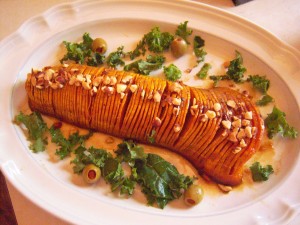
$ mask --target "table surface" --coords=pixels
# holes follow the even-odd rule
[[[300,51],[300,28],[299,24],[300,18],[300,0],[254,0],[243,5],[235,6],[231,0],[197,0],[197,1],[218,7],[243,17],[255,23],[271,32],[288,44]],[[64,225],[67,223],[57,218],[33,204],[14,188],[7,180],[6,182],[0,171],[0,224],[16,224],[16,220],[19,225],[28,225],[26,224],[37,225],[57,224]],[[45,1],[35,0],[0,0],[0,41],[7,36],[15,31],[25,21],[31,17],[43,12],[49,8],[60,3],[73,1],[69,0],[49,0]],[[299,216],[293,221],[292,225],[300,224],[300,218]],[[11,201],[13,207],[11,207]]]

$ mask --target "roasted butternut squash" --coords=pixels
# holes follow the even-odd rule
[[[199,89],[187,86],[177,82],[171,82],[164,80],[112,69],[98,68],[74,64],[69,66],[47,67],[39,71],[33,71],[29,74],[25,85],[31,109],[52,116],[69,123],[85,128],[91,129],[120,137],[147,143],[150,134],[155,130],[155,144],[164,147],[181,155],[191,162],[199,172],[205,174],[218,183],[226,185],[237,185],[241,183],[244,165],[257,150],[260,144],[263,132],[263,123],[258,111],[250,99],[238,92],[227,88]]]

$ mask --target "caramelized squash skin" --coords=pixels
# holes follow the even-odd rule
[[[263,123],[258,111],[250,99],[238,92],[227,88],[199,89],[160,79],[140,75],[133,73],[102,68],[97,68],[74,64],[65,67],[47,67],[39,71],[32,71],[28,76],[25,86],[28,96],[29,105],[31,109],[80,127],[91,129],[123,138],[130,139],[149,144],[149,137],[154,130],[155,145],[164,147],[181,155],[193,164],[200,174],[205,174],[217,183],[234,186],[241,183],[244,165],[258,149],[262,138],[263,131]]]

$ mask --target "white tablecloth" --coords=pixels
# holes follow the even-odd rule
[[[254,0],[248,3],[235,7],[231,0],[198,0],[197,1],[209,4],[231,12],[243,17],[263,27],[277,36],[287,43],[300,51],[300,0]],[[49,0],[45,1],[41,0],[0,0],[0,40],[1,40],[14,31],[25,21],[31,17],[40,13],[46,10],[52,6],[64,2],[71,2],[71,0]],[[36,225],[59,224],[63,225],[68,224],[45,211],[37,207],[19,193],[12,185],[8,183],[8,187],[10,194],[17,219],[19,225]],[[297,217],[292,224],[295,225],[300,223],[300,217]]]

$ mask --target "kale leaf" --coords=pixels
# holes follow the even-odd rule
[[[261,92],[261,93],[266,94],[270,86],[270,82],[265,76],[255,75],[250,75],[248,79],[247,80],[247,81],[252,82],[254,88]]]
[[[265,120],[265,125],[267,129],[268,137],[271,138],[272,138],[278,133],[282,136],[284,137],[295,138],[297,137],[298,133],[295,128],[289,125],[286,120],[286,116],[285,113],[280,110],[275,106],[274,106],[272,111],[267,117]]]
[[[149,52],[150,51],[156,53],[162,53],[163,51],[168,49],[170,45],[174,38],[174,36],[168,32],[161,32],[159,27],[154,27],[150,32],[144,35],[144,43],[147,44]]]
[[[230,63],[227,71],[226,74],[230,80],[232,80],[237,83],[239,83],[243,82],[244,73],[246,72],[246,68],[243,65],[243,59],[241,55],[237,50],[236,52],[236,58],[230,61]]]
[[[165,57],[160,55],[154,55],[156,56],[149,55],[148,57],[147,55],[146,61],[141,59],[126,65],[124,68],[125,71],[134,71],[134,72],[146,75],[149,75],[150,72],[158,69],[162,68],[162,66],[165,61]]]
[[[88,148],[88,149],[81,145],[74,150],[75,156],[75,158],[70,163],[74,164],[73,169],[74,173],[79,174],[81,173],[86,165],[91,163],[99,167],[99,168],[103,168],[106,160],[112,157],[112,155],[105,150],[92,147]]]
[[[117,51],[113,52],[111,52],[108,56],[106,60],[107,65],[111,67],[115,68],[119,65],[122,66],[126,63],[121,59],[124,58],[125,54],[123,50],[124,48],[124,46],[122,46],[117,48]]]
[[[205,59],[205,55],[206,57],[207,53],[204,48],[205,43],[204,39],[203,39],[199,36],[195,36],[194,39],[194,44],[193,42],[194,48],[193,46],[194,53],[197,59],[197,63],[199,64],[199,63],[204,61]]]
[[[45,146],[47,145],[47,139],[45,135],[47,131],[47,125],[44,121],[42,117],[39,112],[34,112],[29,115],[25,115],[21,111],[20,114],[15,117],[15,121],[18,123],[23,123],[27,129],[29,135],[28,139],[29,139],[31,143],[29,147],[33,152],[40,152],[45,150]]]
[[[269,103],[273,102],[274,101],[273,97],[269,96],[271,95],[265,94],[267,95],[264,95],[261,99],[256,102],[256,105],[261,106],[265,106]]]
[[[83,41],[79,43],[64,41],[63,43],[66,48],[67,52],[64,56],[60,61],[62,64],[64,61],[71,60],[80,64],[85,64],[92,66],[98,66],[104,63],[105,59],[105,56],[103,56],[98,53],[92,51],[92,46],[93,40],[90,36],[89,33],[84,33],[82,37]]]
[[[139,41],[135,49],[134,50],[129,52],[130,58],[132,60],[141,55],[144,55],[147,49],[145,48],[147,47],[149,51],[156,53],[162,53],[163,51],[168,49],[170,45],[174,38],[174,36],[168,32],[161,32],[159,27],[156,27],[152,28],[150,32],[149,32],[143,36],[142,40]]]
[[[208,73],[208,72],[211,68],[211,65],[209,63],[205,63],[201,68],[200,70],[196,75],[197,77],[201,79],[205,79],[207,77]]]
[[[172,200],[180,197],[182,193],[181,190],[186,188],[193,182],[192,178],[179,174],[178,170],[173,165],[166,161],[161,157],[157,155],[153,154],[148,154],[146,163],[140,163],[136,165],[137,182],[142,186],[142,192],[147,196],[148,204],[152,205],[156,202],[160,208],[164,208],[166,204]]]
[[[180,23],[180,24],[177,28],[175,32],[175,34],[182,38],[186,41],[187,44],[189,44],[188,39],[187,41],[188,36],[190,36],[193,32],[193,30],[192,29],[188,29],[187,27],[188,21],[183,22],[185,23]]]
[[[62,133],[60,129],[55,128],[55,126],[51,126],[49,130],[50,133],[52,138],[51,141],[56,144],[61,148],[57,149],[56,150],[56,155],[57,155],[62,159],[70,155],[70,154],[74,149],[77,145],[82,145],[86,139],[87,140],[90,137],[92,136],[92,132],[87,133],[89,134],[83,135],[79,135],[79,133],[78,131],[70,135],[68,139],[65,138]]]
[[[166,79],[171,81],[175,81],[181,78],[182,73],[181,72],[176,65],[172,64],[168,65],[170,66],[164,66],[164,73],[166,77]]]
[[[273,167],[270,165],[268,165],[264,167],[259,163],[261,162],[254,162],[250,167],[250,171],[251,169],[253,181],[257,182],[261,181],[265,181],[268,180],[270,175],[274,173]]]

